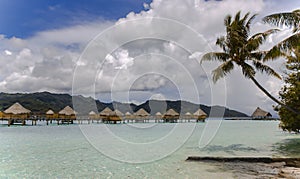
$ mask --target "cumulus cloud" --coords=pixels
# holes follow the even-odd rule
[[[167,99],[177,99],[179,94],[181,99],[213,105],[217,104],[226,105],[250,114],[258,104],[264,108],[270,110],[273,103],[248,80],[243,77],[239,69],[235,69],[226,79],[216,84],[211,83],[211,72],[219,63],[209,63],[199,64],[200,57],[206,52],[219,49],[215,45],[215,39],[224,33],[223,19],[228,13],[233,15],[238,11],[256,13],[261,14],[254,23],[252,33],[259,32],[272,27],[261,23],[260,18],[275,11],[289,11],[299,2],[287,3],[283,4],[279,2],[258,0],[249,1],[231,0],[218,1],[190,0],[185,1],[179,0],[154,0],[149,4],[144,4],[145,11],[137,13],[130,13],[116,22],[110,21],[99,21],[84,23],[66,28],[43,31],[27,39],[23,39],[15,37],[7,38],[2,34],[0,38],[0,66],[5,67],[1,69],[0,78],[0,91],[9,92],[31,92],[38,91],[67,92],[71,93],[73,84],[76,88],[74,93],[96,96],[104,100],[135,101],[141,101],[157,94],[163,96]],[[282,81],[263,75],[257,75],[258,81],[276,96],[282,84]],[[291,31],[287,29],[270,37],[263,48],[267,49],[289,35]],[[282,71],[282,60],[270,63],[276,70]],[[134,98],[127,96],[134,94]],[[114,95],[109,94],[113,91]]]
[[[4,51],[5,55],[9,55],[8,56],[12,55],[12,52],[8,50],[6,50]]]

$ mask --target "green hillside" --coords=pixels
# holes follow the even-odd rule
[[[222,117],[224,113],[224,117],[247,117],[247,115],[238,111],[233,110],[220,106],[214,106],[212,107],[200,104],[200,105],[185,101],[168,101],[150,100],[143,103],[139,105],[124,103],[117,102],[109,103],[104,103],[94,99],[90,97],[76,96],[72,96],[68,94],[55,94],[47,92],[39,92],[37,93],[18,93],[12,94],[4,93],[0,93],[0,111],[3,111],[16,102],[18,102],[36,114],[44,114],[49,108],[56,112],[60,111],[63,108],[68,105],[73,107],[73,104],[76,104],[76,110],[82,114],[87,115],[91,110],[102,111],[106,107],[113,109],[117,109],[124,113],[128,111],[132,113],[142,108],[143,108],[147,111],[153,115],[157,112],[163,113],[170,108],[174,109],[182,114],[189,112],[194,113],[199,107],[208,114],[210,113],[211,109],[213,109],[212,117]]]

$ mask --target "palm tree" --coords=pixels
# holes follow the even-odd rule
[[[299,46],[300,42],[300,9],[291,12],[287,12],[281,13],[272,14],[263,18],[263,22],[278,26],[285,26],[293,28],[293,34],[287,38],[280,42],[272,48],[266,56],[264,61],[276,58],[277,56],[288,55],[292,52],[295,47]]]
[[[249,17],[250,13],[245,14],[245,16],[241,18],[241,12],[238,12],[232,21],[232,16],[228,15],[224,20],[224,24],[226,28],[226,35],[222,36],[217,39],[216,44],[217,45],[222,48],[223,52],[211,52],[204,55],[201,60],[201,64],[204,61],[212,61],[217,60],[223,63],[213,71],[213,81],[216,82],[221,78],[224,77],[234,69],[234,65],[241,67],[243,75],[247,78],[252,80],[260,90],[261,90],[270,98],[277,103],[281,105],[294,112],[297,112],[284,104],[274,97],[265,89],[261,86],[255,78],[256,70],[260,72],[265,72],[266,74],[274,76],[281,79],[280,75],[277,73],[270,67],[263,63],[263,59],[264,59],[267,53],[266,51],[259,51],[259,48],[264,42],[269,35],[279,30],[273,29],[260,33],[255,34],[252,36],[250,36],[250,27],[251,23],[256,16],[255,14]],[[251,61],[252,65],[248,63]]]

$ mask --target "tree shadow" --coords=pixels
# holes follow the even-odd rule
[[[209,152],[207,153],[220,152],[225,152],[231,155],[235,155],[235,152],[241,151],[246,152],[252,151],[256,151],[258,150],[252,147],[249,147],[242,144],[233,144],[231,145],[226,146],[218,145],[214,145],[205,147],[203,150]]]
[[[300,157],[300,138],[294,138],[292,139],[286,139],[281,142],[277,143],[273,145],[273,151],[280,155],[281,155],[289,157]]]

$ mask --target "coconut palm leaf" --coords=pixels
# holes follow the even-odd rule
[[[241,64],[241,66],[243,75],[247,78],[252,78],[254,77],[256,73],[253,67],[250,65],[246,63],[245,63]]]
[[[211,53],[207,53],[204,55],[203,56],[200,62],[201,65],[203,61],[216,61],[225,62],[229,57],[229,55],[225,53],[221,52],[209,52]]]
[[[279,31],[278,29],[271,29],[264,32],[260,33],[258,33],[249,38],[248,42],[247,40],[246,49],[249,51],[259,50],[258,49],[266,40],[270,35],[275,33]]]
[[[297,33],[280,42],[269,50],[269,51],[264,58],[264,61],[273,60],[281,56],[289,56],[289,55],[294,48],[298,48],[296,47],[299,46],[300,42],[300,33]]]
[[[257,70],[263,73],[264,72],[269,75],[273,76],[279,79],[283,79],[281,77],[275,70],[268,66],[262,63],[261,61],[253,60],[253,62],[252,60],[253,64]]]
[[[225,76],[234,68],[234,64],[233,64],[232,60],[230,60],[225,62],[219,66],[214,70],[213,69],[212,75],[213,73],[213,82],[216,83],[219,79],[224,77]]]
[[[299,32],[300,30],[300,9],[298,9],[296,10],[291,12],[279,13],[274,14],[264,17],[263,20],[264,22],[278,26],[286,26],[291,27],[293,28],[293,32]]]

